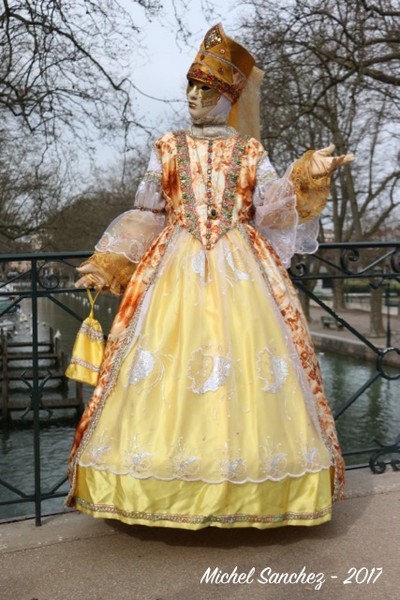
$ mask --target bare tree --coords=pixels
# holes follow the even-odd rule
[[[147,164],[144,154],[139,154],[126,162],[121,161],[117,167],[110,168],[108,173],[98,174],[96,185],[92,185],[84,192],[75,197],[70,198],[68,202],[48,217],[39,237],[41,249],[46,251],[87,250],[93,250],[94,245],[98,241],[107,225],[117,216],[133,207],[136,189],[144,174]],[[122,168],[126,171],[124,177],[120,172]]]
[[[38,163],[33,160],[33,152],[27,150],[23,143],[17,146],[10,144],[5,131],[0,131],[0,252],[15,250],[16,240],[25,241],[38,233],[51,212],[55,210],[60,201],[63,187],[60,180],[60,173],[55,165],[43,164]]]
[[[263,117],[263,140],[275,163],[281,168],[307,148],[322,147],[333,141],[339,154],[354,150],[358,161],[350,167],[345,167],[334,177],[331,198],[322,221],[322,235],[331,233],[336,241],[365,240],[377,237],[382,226],[398,208],[400,200],[394,193],[400,179],[400,171],[397,143],[399,132],[399,100],[397,71],[400,64],[396,3],[392,0],[383,0],[371,3],[360,0],[345,3],[340,0],[297,0],[293,3],[277,6],[275,2],[254,0],[247,3],[253,5],[255,17],[244,24],[246,42],[256,54],[260,65],[265,71]],[[344,306],[343,287],[338,282],[335,286],[335,305],[338,310]]]
[[[261,0],[249,0],[245,3],[254,9],[255,18],[247,21],[244,26],[252,33],[247,37],[249,42],[251,37],[260,54],[272,59],[270,66],[274,68],[273,54],[279,53],[278,49],[284,44],[288,61],[304,59],[305,65],[311,68],[317,65],[330,72],[334,79],[330,78],[319,80],[318,93],[314,95],[314,101],[318,102],[320,96],[333,86],[340,85],[356,76],[364,87],[372,87],[385,96],[390,96],[399,107],[399,100],[397,89],[400,84],[400,48],[398,20],[400,16],[399,6],[396,0],[355,0],[349,3],[338,0],[296,0],[292,3],[279,3]],[[265,42],[268,28],[268,48]]]
[[[134,86],[127,76],[127,59],[134,48],[139,53],[140,43],[140,32],[130,13],[123,4],[115,0],[65,0],[61,2],[57,0],[3,0],[0,21],[1,40],[0,49],[0,114],[16,119],[27,127],[30,132],[40,131],[53,139],[65,134],[65,130],[72,129],[77,141],[89,127],[100,128],[115,127],[116,122],[126,126],[130,124],[142,126],[134,120],[131,101]],[[132,3],[142,7],[151,16],[161,8],[157,0],[138,0]]]
[[[0,0],[0,15],[0,248],[9,249],[16,240],[39,232],[44,223],[48,223],[71,203],[75,205],[82,192],[90,186],[81,184],[79,194],[76,169],[77,162],[89,161],[95,143],[100,139],[105,145],[115,140],[119,148],[128,149],[133,132],[144,132],[141,143],[145,145],[146,137],[153,131],[135,116],[135,99],[139,92],[134,81],[135,57],[145,58],[147,49],[143,46],[142,33],[135,17],[139,11],[149,19],[163,17],[164,7],[160,0],[74,0]],[[190,34],[185,17],[187,0],[172,0],[169,23],[176,28],[178,40],[186,41]],[[120,169],[120,176],[124,177],[129,166],[127,161],[125,169]],[[203,11],[208,8],[208,0],[202,0]],[[103,202],[101,210],[107,211]]]
[[[362,79],[369,80],[369,84],[380,90],[382,84],[396,87],[400,86],[400,49],[398,19],[400,18],[399,5],[391,0],[356,0],[351,3],[336,2],[334,6],[329,2],[319,2],[301,16],[298,24],[300,29],[304,22],[319,15],[329,26],[324,30],[334,34],[335,43],[333,52],[328,39],[318,47],[318,53],[322,62],[335,62],[341,71],[342,81],[355,74]],[[302,2],[304,8],[309,6],[309,2]]]
[[[22,123],[32,132],[44,132],[48,138],[58,139],[72,128],[75,142],[84,136],[91,127],[104,133],[115,130],[118,125],[127,128],[134,126],[143,129],[145,125],[135,118],[133,102],[136,94],[141,93],[134,81],[135,56],[142,60],[146,55],[141,28],[138,24],[137,14],[142,12],[149,21],[157,17],[175,29],[177,43],[187,43],[191,35],[185,19],[189,0],[128,0],[24,0],[0,0],[0,115]],[[201,0],[200,9],[209,17],[216,7],[208,0]]]

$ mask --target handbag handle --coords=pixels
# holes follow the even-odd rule
[[[87,293],[88,295],[89,301],[91,308],[89,316],[90,318],[94,318],[94,305],[97,298],[99,296],[100,290],[98,290],[94,296],[94,298],[89,288],[86,288]]]

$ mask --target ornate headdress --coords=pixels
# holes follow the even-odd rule
[[[217,24],[207,32],[198,52],[187,74],[187,78],[203,82],[228,97],[233,106],[228,119],[228,123],[234,126],[242,133],[246,133],[259,138],[259,90],[263,75],[262,71],[255,66],[255,60],[248,50],[227,36],[224,32],[221,24]]]

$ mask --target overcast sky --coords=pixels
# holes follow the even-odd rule
[[[140,90],[151,96],[168,99],[180,99],[182,104],[173,104],[176,110],[186,115],[185,97],[186,73],[207,30],[213,25],[219,22],[223,24],[224,30],[234,38],[237,34],[240,17],[249,13],[249,9],[242,4],[231,0],[208,1],[208,5],[214,6],[214,12],[205,14],[201,7],[202,3],[194,0],[187,2],[188,10],[184,12],[183,19],[186,26],[192,34],[187,43],[181,39],[177,39],[177,23],[173,13],[173,4],[171,0],[167,0],[164,4],[164,15],[149,23],[142,10],[134,10],[135,22],[142,28],[143,42],[146,48],[146,55],[136,57],[133,68],[132,78]],[[145,120],[152,124],[167,121],[170,114],[173,118],[173,112],[162,103],[137,94],[137,113]],[[124,4],[129,5],[129,0],[124,0]]]

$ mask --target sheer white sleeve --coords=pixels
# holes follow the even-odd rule
[[[161,177],[162,169],[160,161],[153,148],[147,171],[137,190],[133,209],[119,215],[108,227],[95,247],[96,252],[109,252],[124,256],[133,263],[138,263],[149,246],[164,228],[166,223],[165,203],[162,197],[161,184]]]
[[[258,164],[256,175],[256,184],[253,196],[253,203],[255,207],[254,225],[270,242],[279,255],[284,265],[289,268],[292,256],[296,253],[314,253],[318,247],[317,239],[319,228],[319,217],[304,223],[299,224],[299,217],[296,208],[296,194],[290,177],[293,169],[293,164],[289,167],[282,179],[278,177],[266,154]]]

